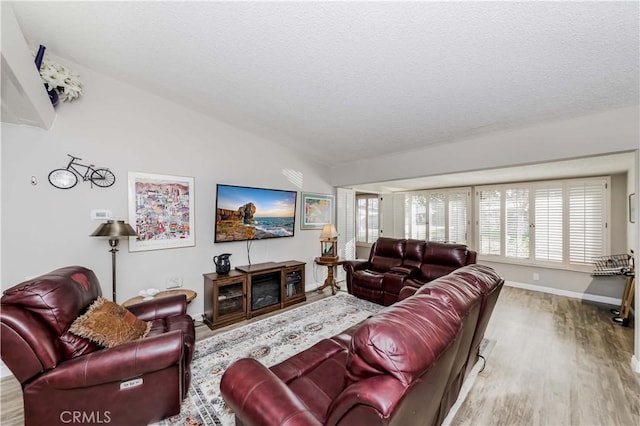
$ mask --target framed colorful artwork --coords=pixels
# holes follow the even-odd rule
[[[322,229],[324,224],[333,223],[334,207],[334,199],[333,195],[302,193],[301,223],[300,226],[302,230],[318,229]]]
[[[129,248],[130,252],[150,250],[176,248],[195,246],[194,201],[194,179],[189,177],[133,172],[128,172],[129,222],[139,234],[135,237],[130,237]]]

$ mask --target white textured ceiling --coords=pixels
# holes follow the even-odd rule
[[[323,164],[347,163],[356,159],[380,156],[397,150],[406,151],[471,135],[558,117],[572,116],[638,102],[639,2],[299,2],[17,2],[12,5],[29,44],[43,44],[59,57],[71,60],[273,140]]]

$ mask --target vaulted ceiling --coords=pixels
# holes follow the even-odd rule
[[[638,102],[638,2],[17,2],[12,5],[27,40],[33,45],[44,44],[51,52],[247,130],[258,133],[325,164],[346,163],[362,157],[376,157],[397,150],[406,151],[475,134],[527,124],[556,117],[572,116]]]
[[[281,144],[323,165],[337,165],[448,142],[484,133],[638,103],[640,64],[640,7],[637,1],[617,2],[306,2],[52,2],[10,2],[25,36],[33,48],[42,43],[59,58],[65,58]],[[362,190],[393,191],[497,180],[506,173],[512,179],[557,176],[586,169],[612,173],[623,171],[632,156],[553,163],[542,169],[519,168],[439,177],[437,181],[418,179],[362,185]]]

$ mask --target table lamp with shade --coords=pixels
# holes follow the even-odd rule
[[[122,237],[137,236],[136,231],[129,224],[122,220],[109,220],[106,222],[101,224],[90,236],[95,237],[109,237],[109,244],[111,248],[110,251],[112,255],[112,298],[113,302],[116,302],[116,254],[118,251],[117,247],[119,242],[119,238]]]
[[[337,240],[338,234],[336,229],[333,224],[324,224],[320,237],[321,245],[321,260],[334,260],[338,259],[337,250]]]

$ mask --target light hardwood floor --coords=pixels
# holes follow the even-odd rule
[[[504,287],[485,336],[496,341],[484,371],[480,373],[466,399],[453,420],[452,425],[640,425],[640,376],[632,372],[630,362],[633,350],[633,329],[611,323],[608,307],[557,296]],[[23,425],[20,385],[13,379],[4,379],[1,384],[1,425]],[[196,327],[197,340],[247,323],[243,322],[213,332],[203,325]],[[308,301],[326,297],[326,294],[308,293]]]
[[[484,337],[497,340],[489,356],[485,370],[479,375],[465,401],[451,423],[460,425],[640,425],[640,376],[632,371],[630,364],[633,351],[633,329],[614,324],[610,320],[609,307],[569,298],[508,287],[504,287]]]

